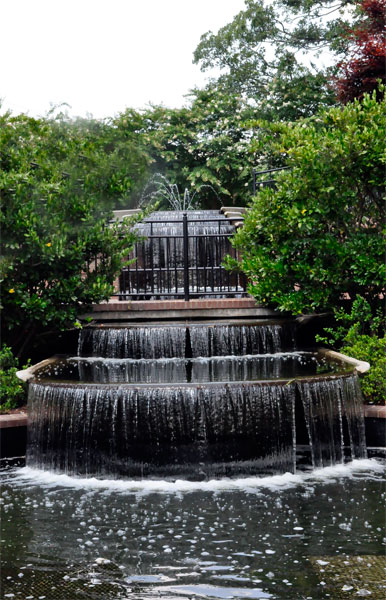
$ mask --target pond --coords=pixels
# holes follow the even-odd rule
[[[257,478],[212,480],[203,482],[183,481],[146,481],[79,479],[37,470],[13,467],[2,471],[2,582],[3,598],[62,600],[84,599],[141,599],[160,598],[175,600],[203,598],[224,599],[233,598],[303,600],[354,598],[366,597],[384,599],[382,580],[385,563],[384,505],[385,501],[384,464],[380,459],[367,459],[321,469]]]

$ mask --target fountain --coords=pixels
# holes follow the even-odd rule
[[[296,350],[294,323],[257,323],[229,321],[225,323],[174,323],[116,328],[86,328],[80,333],[77,357],[50,361],[35,371],[30,385],[29,402],[30,417],[27,462],[29,466],[63,472],[73,475],[105,477],[210,479],[214,477],[296,472],[296,451],[302,425],[306,429],[313,467],[320,467],[343,462],[345,454],[352,458],[364,458],[366,453],[360,391],[356,374],[340,361],[327,361],[315,352]]]
[[[334,353],[304,348],[298,336],[296,321],[231,319],[226,320],[139,322],[124,326],[88,326],[82,330],[73,356],[51,358],[20,373],[29,379],[29,432],[27,467],[6,471],[3,482],[4,530],[2,584],[5,597],[108,598],[232,598],[266,599],[337,598],[350,594],[382,596],[381,582],[373,578],[384,558],[382,464],[366,458],[361,395],[356,371],[365,366]],[[304,468],[301,447],[308,449],[309,463]]]
[[[188,205],[189,211],[158,211],[150,214],[148,218],[134,227],[142,240],[136,243],[128,258],[134,261],[123,269],[120,278],[121,299],[149,299],[205,297],[223,297],[224,293],[245,295],[245,277],[241,274],[231,273],[225,270],[222,264],[227,255],[237,256],[231,245],[230,236],[236,231],[233,223],[218,211],[197,210]]]
[[[339,358],[326,360],[326,355],[298,348],[294,321],[253,322],[231,320],[226,321],[146,324],[139,323],[124,327],[89,327],[80,332],[77,355],[30,369],[28,465],[75,475],[94,475],[101,477],[206,478],[271,473],[295,472],[297,445],[306,439],[314,468],[343,462],[345,453],[353,459],[366,457],[361,394],[354,369]],[[174,285],[178,294],[179,287],[200,289],[202,273],[212,272],[212,294],[216,295],[222,279],[221,261],[228,247],[233,224],[218,212],[194,210],[189,233],[186,215],[178,211],[153,213],[145,222],[135,226],[145,238],[141,252],[136,249],[136,295],[140,292],[138,271],[144,275],[146,262],[151,261],[151,297],[160,297],[170,290],[170,272],[175,272]],[[171,238],[174,242],[174,255],[169,252]],[[237,296],[237,287],[230,292]]]
[[[198,207],[195,201],[195,197],[202,189],[207,188],[212,191],[218,201],[220,200],[216,191],[210,184],[202,184],[191,194],[187,187],[181,195],[177,184],[173,184],[164,176],[160,173],[155,173],[145,187],[141,196],[140,202],[140,206],[149,206],[155,204],[166,205],[168,211],[181,212],[194,210]]]

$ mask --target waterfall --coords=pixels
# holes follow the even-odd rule
[[[194,383],[275,380],[282,379],[292,379],[304,373],[304,375],[316,374],[318,363],[314,356],[310,353],[284,353],[261,355],[201,357],[196,358],[144,359],[103,359],[99,357],[86,358],[76,357],[67,361],[68,371],[61,370],[62,377],[58,379],[98,384],[170,383]],[[42,373],[41,380],[47,374]]]
[[[363,400],[357,376],[352,376],[314,382],[299,383],[298,385],[303,406],[310,446],[313,467],[322,467],[332,465],[343,461],[345,441],[349,446],[349,451],[352,459],[357,458],[366,458],[366,448],[363,411]],[[344,434],[344,425],[347,430],[348,436]]]
[[[98,388],[92,386],[72,387],[32,384],[30,390],[30,415],[28,464],[33,467],[62,471],[71,475],[124,476],[134,477],[151,476],[204,474],[209,477],[229,474],[250,474],[256,472],[278,472],[293,471],[296,447],[293,435],[294,423],[294,387],[237,385],[217,386],[114,387]]]
[[[145,358],[200,357],[274,353],[295,349],[294,327],[290,324],[264,324],[248,325],[232,324],[200,325],[188,324],[190,325],[175,325],[143,326],[123,328],[86,328],[80,332],[78,350],[78,356],[94,356],[114,358]]]
[[[117,329],[112,328],[88,329],[83,330],[79,337],[78,356],[95,356],[113,358],[161,358],[184,357],[186,344],[186,327],[172,326],[148,327],[121,328]]]
[[[206,327],[191,326],[189,329],[193,356],[215,356],[234,355],[257,354],[281,352],[288,347],[288,342],[285,337],[289,335],[286,327],[278,324],[268,325],[241,325],[235,326],[229,325]],[[294,346],[294,342],[292,338],[291,350]]]
[[[107,477],[167,477],[185,476],[190,478],[294,471],[296,452],[296,397],[300,396],[309,437],[313,466],[319,467],[342,462],[345,448],[353,459],[366,457],[362,409],[362,399],[356,375],[326,379],[291,381],[286,384],[255,382],[194,385],[173,384],[161,385],[95,385],[31,384],[29,392],[30,421],[27,462],[29,466],[60,471],[73,475],[93,475]]]

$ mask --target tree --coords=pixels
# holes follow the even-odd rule
[[[194,62],[198,63],[203,71],[213,67],[219,68],[222,72],[217,81],[219,88],[254,100],[262,118],[273,120],[294,120],[312,115],[320,108],[329,106],[335,103],[334,95],[329,83],[330,72],[318,67],[315,61],[323,50],[328,49],[339,56],[346,50],[346,38],[341,35],[347,30],[354,13],[355,0],[276,0],[270,4],[262,0],[245,0],[246,8],[237,15],[232,22],[220,29],[216,35],[210,32],[203,35],[194,55]]]
[[[384,0],[361,0],[359,7],[361,18],[360,22],[348,32],[347,37],[350,47],[350,58],[338,64],[339,72],[335,82],[339,100],[344,104],[357,98],[362,99],[365,93],[371,93],[375,90],[380,97],[379,81],[386,83],[386,9]]]
[[[144,111],[133,120],[130,111],[125,112],[116,119],[114,123],[120,135],[135,133],[138,137],[138,141],[153,158],[152,172],[164,175],[172,184],[176,184],[182,194],[185,188],[197,192],[197,200],[202,208],[219,208],[221,204],[228,203],[245,205],[251,190],[251,174],[255,159],[250,150],[250,130],[246,125],[256,112],[237,96],[221,92],[215,88],[209,87],[203,90],[194,90],[191,95],[189,105],[180,109],[168,109],[161,106],[153,107]]]
[[[280,136],[276,127],[274,136],[267,141],[275,146],[277,154],[285,156],[287,165],[293,168],[277,176],[277,189],[263,189],[256,195],[246,216],[244,227],[235,235],[235,244],[241,253],[241,267],[250,279],[250,292],[260,301],[294,314],[332,309],[346,296],[352,300],[360,294],[374,310],[385,292],[386,270],[384,258],[385,215],[384,186],[385,161],[384,136],[386,125],[385,98],[378,104],[375,93],[371,96],[365,95],[362,102],[349,103],[343,108],[333,108],[323,112],[318,117],[295,124],[281,124]]]
[[[112,284],[134,240],[134,234],[115,225],[107,226],[113,209],[134,188],[130,173],[145,171],[146,159],[133,144],[127,143],[123,150],[119,144],[114,144],[114,131],[102,123],[93,121],[73,124],[61,120],[33,119],[23,115],[14,117],[7,113],[0,117],[0,134],[1,160],[0,179],[2,250],[0,266],[1,271],[2,339],[21,355],[38,330],[63,329],[74,323],[78,314],[91,304],[109,298],[113,289]],[[126,169],[123,174],[122,160]]]

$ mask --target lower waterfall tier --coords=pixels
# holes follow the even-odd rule
[[[352,458],[366,457],[364,430],[360,388],[355,374],[324,379],[291,381],[281,384],[257,382],[196,385],[129,386],[67,385],[40,383],[31,383],[29,395],[30,419],[27,464],[34,467],[64,472],[73,475],[108,477],[172,477],[198,478],[294,471],[296,467],[296,444],[298,423],[303,423],[308,433],[313,465],[317,467],[343,462],[345,447]]]

